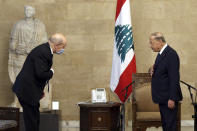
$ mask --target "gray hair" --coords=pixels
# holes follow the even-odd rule
[[[155,32],[150,35],[155,37],[153,38],[158,41],[160,40],[164,43],[166,43],[166,41],[162,33],[160,32]]]
[[[63,39],[58,37],[50,37],[49,40],[51,43],[58,45],[58,44],[62,44],[63,43]]]

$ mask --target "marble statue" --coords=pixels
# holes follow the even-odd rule
[[[39,45],[48,41],[47,34],[45,29],[45,25],[38,19],[34,18],[35,12],[35,8],[31,6],[25,6],[24,10],[25,12],[25,19],[18,21],[14,26],[11,32],[11,35],[9,45],[9,53],[8,70],[10,79],[13,84],[15,80],[22,67],[27,56],[33,48]],[[45,97],[40,101],[41,108],[39,109],[51,109],[52,92],[52,88],[50,87],[50,91],[49,93],[45,91],[46,93]],[[17,99],[15,95],[14,102],[10,105],[15,107],[19,107],[19,104]],[[47,87],[44,89],[47,90]],[[51,82],[50,85],[51,86]]]

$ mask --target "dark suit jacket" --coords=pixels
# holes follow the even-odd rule
[[[54,73],[50,70],[52,65],[52,61],[53,55],[51,54],[51,50],[48,42],[43,44],[38,46],[31,51],[27,57],[21,70],[17,77],[15,82],[13,86],[13,91],[15,92],[19,99],[31,105],[37,105],[42,97],[44,88],[48,80],[52,78],[53,74]]]
[[[167,46],[162,53],[160,59],[159,57],[159,61],[154,65],[154,72],[152,78],[152,98],[155,103],[166,104],[168,104],[167,103],[169,99],[173,100],[177,102],[181,100],[182,100],[182,94],[180,86],[180,74],[179,72],[180,64],[178,55],[174,49],[173,49],[169,46]]]

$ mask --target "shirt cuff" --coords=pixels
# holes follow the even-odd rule
[[[54,75],[54,70],[52,68],[50,69],[53,73]]]

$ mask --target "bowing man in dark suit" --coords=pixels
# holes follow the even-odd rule
[[[23,113],[26,131],[39,131],[39,126],[40,114],[39,109],[40,105],[39,101],[44,97],[44,92],[43,94],[44,88],[45,86],[52,77],[54,72],[53,68],[52,70],[52,65],[53,53],[60,54],[64,52],[64,49],[66,45],[66,38],[61,34],[55,34],[50,37],[48,42],[40,45],[35,48],[31,51],[27,57],[21,70],[17,77],[15,82],[13,86],[13,90],[18,98],[19,101],[23,109]]]
[[[176,131],[176,118],[178,110],[178,101],[182,101],[182,94],[179,81],[180,81],[180,77],[179,68],[180,66],[179,57],[175,50],[169,46],[166,42],[164,37],[162,33],[158,32],[156,32],[151,34],[150,39],[150,46],[153,51],[158,53],[155,63],[150,71],[152,76],[152,96],[153,102],[159,104],[160,111],[163,131]]]

